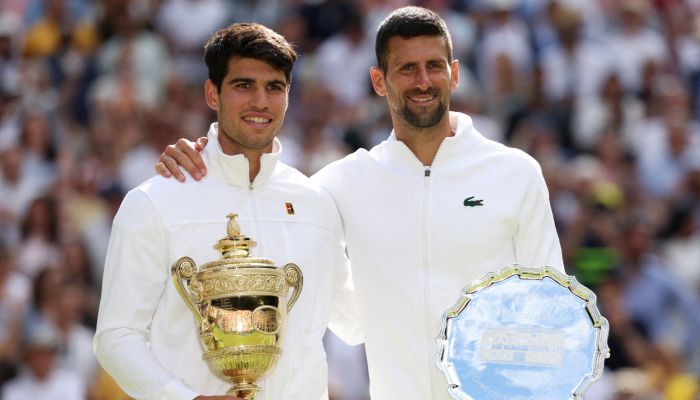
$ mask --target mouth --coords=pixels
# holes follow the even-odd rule
[[[243,116],[242,119],[247,123],[254,126],[259,127],[263,127],[267,126],[272,122],[272,118],[260,116]]]
[[[428,105],[435,101],[437,99],[437,95],[433,93],[429,93],[427,94],[416,94],[410,95],[407,97],[410,102],[420,105]]]

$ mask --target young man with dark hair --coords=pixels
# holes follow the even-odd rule
[[[447,382],[436,366],[437,352],[436,338],[440,331],[443,312],[454,305],[463,286],[487,273],[515,263],[530,267],[553,266],[563,271],[561,251],[548,198],[548,191],[538,163],[526,153],[486,139],[473,126],[469,115],[449,111],[451,93],[459,84],[458,61],[453,59],[451,39],[444,22],[435,12],[419,7],[404,7],[393,12],[382,22],[377,33],[376,52],[378,66],[369,71],[375,92],[387,99],[394,128],[388,139],[368,151],[362,149],[325,167],[311,178],[331,193],[342,217],[364,334],[372,400],[415,399],[448,399]],[[197,164],[189,157],[196,153],[194,145],[181,142],[167,149],[157,169],[160,173],[176,159],[186,167]],[[171,168],[169,172],[178,175],[180,171]]]
[[[226,214],[237,213],[242,231],[258,243],[253,255],[273,259],[278,266],[292,262],[300,266],[304,276],[303,290],[287,320],[282,354],[273,372],[258,383],[263,389],[255,399],[327,399],[327,369],[322,341],[326,326],[336,327],[338,334],[347,339],[353,326],[349,321],[354,305],[346,280],[348,276],[340,219],[330,196],[298,171],[278,161],[281,145],[275,137],[284,119],[295,52],[282,36],[259,24],[234,24],[213,34],[205,46],[205,58],[210,77],[205,84],[205,95],[208,106],[217,112],[217,123],[212,124],[208,133],[209,145],[203,154],[209,174],[199,182],[191,181],[182,184],[159,177],[150,179],[127,194],[114,221],[105,268],[103,288],[94,346],[99,362],[130,396],[140,399],[235,399],[230,396],[215,396],[225,393],[230,386],[212,373],[203,359],[195,320],[171,279],[171,266],[180,257],[189,256],[199,265],[221,258],[212,246],[226,233]]]

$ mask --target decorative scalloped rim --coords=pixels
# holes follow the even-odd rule
[[[605,358],[609,357],[609,349],[607,343],[609,328],[608,322],[600,313],[596,305],[596,296],[592,291],[577,281],[575,277],[567,275],[552,267],[547,266],[540,268],[527,268],[517,264],[513,264],[496,271],[487,273],[482,278],[475,280],[463,287],[460,297],[455,304],[444,312],[439,336],[435,339],[438,345],[436,365],[443,372],[448,382],[448,391],[453,398],[464,399],[457,391],[460,385],[451,381],[449,370],[453,367],[443,361],[447,345],[447,328],[448,320],[457,317],[466,307],[471,300],[471,294],[516,275],[521,279],[541,280],[548,277],[560,285],[568,289],[574,294],[586,302],[585,308],[592,322],[593,328],[597,329],[596,340],[596,352],[592,374],[588,374],[579,386],[575,388],[569,400],[580,400],[587,389],[602,376]],[[474,400],[465,393],[467,400]]]

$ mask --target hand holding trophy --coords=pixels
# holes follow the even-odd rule
[[[172,277],[178,291],[194,315],[204,353],[203,358],[218,377],[233,384],[226,394],[237,395],[249,400],[253,400],[261,388],[254,382],[274,368],[281,353],[282,339],[286,317],[300,294],[303,286],[303,276],[299,267],[293,263],[277,269],[271,259],[250,257],[250,250],[257,244],[241,233],[236,214],[228,214],[227,235],[214,246],[222,255],[221,259],[197,267],[194,261],[188,257],[179,258],[171,268]],[[287,299],[289,288],[293,289],[291,297]]]

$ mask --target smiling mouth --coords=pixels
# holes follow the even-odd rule
[[[427,103],[432,101],[438,97],[434,95],[429,95],[427,96],[409,96],[408,98],[412,101],[416,103]]]
[[[272,120],[268,118],[260,117],[243,117],[243,121],[244,120],[251,123],[258,124],[266,124],[271,122]]]

